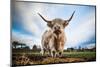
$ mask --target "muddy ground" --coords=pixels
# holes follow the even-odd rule
[[[82,62],[95,61],[96,59],[95,55],[94,57],[84,57],[82,54],[82,57],[77,57],[65,56],[65,55],[61,57],[59,57],[53,58],[48,56],[34,55],[29,54],[31,55],[22,54],[24,55],[18,54],[13,54],[12,57],[12,64],[13,66],[17,66],[30,65],[36,65],[40,64],[38,65],[43,64],[41,65],[46,64],[52,64],[65,63],[71,63],[78,62]]]

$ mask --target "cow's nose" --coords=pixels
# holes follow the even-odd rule
[[[59,30],[60,28],[61,27],[57,26],[53,28],[56,30]]]
[[[59,25],[58,28],[59,29],[60,29]]]

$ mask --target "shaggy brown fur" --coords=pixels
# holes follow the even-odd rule
[[[68,25],[72,18],[75,12],[75,10],[72,15],[69,19],[70,20],[63,20],[59,18],[54,19],[51,21],[45,19],[42,15],[38,13],[41,18],[46,22],[47,22],[47,26],[51,29],[45,31],[42,37],[42,42],[41,40],[42,46],[42,54],[45,54],[45,51],[49,51],[49,53],[52,57],[56,57],[58,54],[58,56],[62,56],[63,50],[64,50],[64,46],[66,39],[65,33],[64,30],[67,25]]]

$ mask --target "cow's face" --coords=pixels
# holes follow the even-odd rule
[[[42,15],[38,13],[41,18],[46,22],[47,22],[47,26],[50,27],[55,34],[60,34],[63,30],[64,32],[64,28],[68,25],[72,18],[75,12],[75,10],[72,15],[68,20],[64,20],[59,18],[54,19],[50,21],[45,19]]]
[[[57,19],[53,19],[50,24],[50,25],[47,24],[52,30],[55,34],[60,34],[63,30],[64,32],[64,28],[68,25],[68,22],[59,18],[55,18]]]

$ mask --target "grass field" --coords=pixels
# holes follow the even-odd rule
[[[60,57],[53,58],[48,56],[46,52],[46,55],[42,56],[39,52],[13,52],[12,55],[12,64],[14,65],[18,65],[16,66],[21,65],[31,65],[44,64],[48,64],[63,63],[70,63],[74,62],[72,63],[77,62],[85,62],[92,61],[96,61],[96,52],[64,52],[62,57],[58,58]]]

